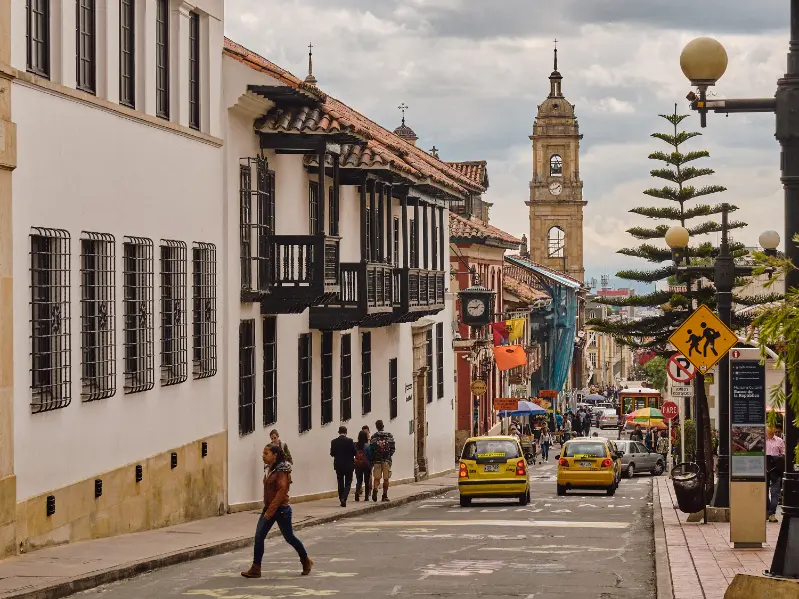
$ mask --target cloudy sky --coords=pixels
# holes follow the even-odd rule
[[[619,248],[635,244],[625,230],[648,220],[626,212],[633,206],[657,203],[640,192],[661,183],[647,174],[657,164],[647,159],[648,153],[664,147],[649,134],[669,128],[657,115],[673,111],[676,102],[681,112],[688,112],[684,97],[690,88],[679,67],[679,52],[686,42],[699,35],[713,35],[725,45],[729,56],[729,69],[714,91],[721,97],[773,97],[777,78],[785,72],[789,3],[785,0],[706,0],[702,3],[672,0],[226,0],[226,35],[301,76],[307,71],[307,44],[314,41],[314,71],[321,88],[391,129],[400,123],[399,103],[409,104],[407,120],[420,137],[419,145],[427,150],[435,144],[444,160],[487,159],[491,187],[486,199],[493,202],[492,223],[519,236],[528,231],[528,187],[532,168],[530,135],[537,106],[548,94],[553,42],[557,37],[564,95],[575,105],[582,132],[581,165],[585,200],[585,262],[588,279],[629,267],[647,266],[643,261],[615,254]],[[761,231],[771,228],[783,231],[782,189],[779,180],[779,147],[774,138],[774,115],[710,115],[703,137],[691,143],[692,149],[707,148],[712,157],[704,163],[717,171],[713,181],[730,189],[717,197],[741,207],[735,217],[750,223],[736,238],[754,246]],[[688,130],[699,130],[698,115],[683,122]]]

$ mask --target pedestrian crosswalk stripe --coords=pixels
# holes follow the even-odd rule
[[[547,520],[461,520],[457,521],[435,520],[422,520],[420,521],[387,521],[365,522],[347,522],[339,524],[338,527],[359,529],[366,528],[402,528],[425,527],[455,527],[466,526],[477,527],[481,526],[490,527],[523,527],[534,528],[543,527],[566,528],[590,528],[621,529],[628,528],[629,524],[625,522],[590,522]]]

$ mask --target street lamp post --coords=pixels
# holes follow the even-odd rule
[[[792,240],[799,232],[799,0],[790,0],[790,38],[786,74],[777,81],[777,88],[774,98],[748,99],[720,99],[706,100],[707,87],[714,85],[726,70],[727,62],[726,52],[720,43],[710,38],[697,38],[686,45],[680,57],[680,64],[685,75],[698,90],[699,95],[692,92],[687,95],[692,108],[700,113],[701,126],[706,127],[706,115],[711,110],[718,113],[761,112],[774,112],[776,116],[776,138],[781,146],[781,166],[784,195],[786,256],[795,264],[799,264],[799,248]],[[786,402],[784,437],[790,455],[799,442],[799,430],[794,423],[796,415],[790,402]],[[786,276],[785,285],[788,290],[799,286],[799,271],[792,269]],[[786,394],[791,395],[790,382],[786,379]],[[794,484],[799,485],[799,474],[790,473],[795,479]]]
[[[713,266],[681,266],[690,237],[688,232],[683,226],[673,227],[668,230],[665,237],[667,243],[672,250],[675,274],[696,274],[702,276],[712,276],[716,292],[717,310],[721,321],[730,328],[732,319],[732,294],[736,277],[751,276],[753,272],[753,267],[736,265],[730,252],[728,218],[730,204],[722,203],[721,242],[718,255],[715,259]],[[718,380],[719,402],[718,482],[711,505],[720,508],[728,508],[730,499],[730,403],[729,380],[729,358],[726,354],[719,362],[719,376]],[[766,253],[771,255],[776,254],[776,249],[779,244],[779,235],[773,231],[768,231],[760,235],[759,240]],[[709,476],[713,473],[705,473]]]

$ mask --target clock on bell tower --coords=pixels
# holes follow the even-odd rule
[[[582,282],[584,278],[583,253],[583,210],[586,203],[583,199],[583,185],[579,173],[579,146],[582,139],[573,106],[563,97],[561,85],[563,77],[558,71],[557,46],[554,52],[554,70],[550,76],[550,93],[543,103],[539,106],[531,138],[533,146],[533,173],[530,185],[530,199],[527,203],[530,210],[530,254],[532,260],[551,269],[562,272]]]

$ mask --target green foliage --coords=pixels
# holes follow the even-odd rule
[[[685,458],[686,462],[694,462],[696,459],[696,426],[694,420],[689,419],[684,422],[685,430]],[[677,447],[678,455],[681,455],[681,446],[682,434],[680,428],[682,425],[676,427],[676,439],[675,446]]]
[[[667,360],[662,356],[656,356],[643,364],[643,370],[647,380],[650,384],[651,387],[662,391],[666,391],[667,373]]]

